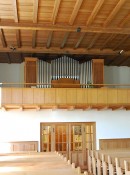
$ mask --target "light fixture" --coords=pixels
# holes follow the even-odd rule
[[[122,55],[124,52],[124,50],[120,50],[119,53],[119,55]]]

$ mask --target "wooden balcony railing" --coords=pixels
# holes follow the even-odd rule
[[[103,85],[105,86],[101,88],[94,88],[93,84],[91,88],[31,88],[14,87],[13,88],[14,84],[9,84],[12,86],[5,87],[5,83],[1,89],[1,108],[6,109],[4,110],[13,109],[19,109],[23,110],[30,109],[36,109],[36,110],[52,108],[50,109],[69,109],[67,110],[81,109],[85,110],[92,109],[96,109],[100,110],[105,109],[110,109],[114,110],[119,109],[124,109],[129,110],[130,108],[130,88],[112,88],[104,87],[107,85]],[[130,85],[110,85],[110,87],[117,86],[126,86],[126,87],[130,86]],[[86,87],[89,85],[84,85],[84,87]]]

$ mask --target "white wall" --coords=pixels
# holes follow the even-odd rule
[[[14,64],[0,63],[0,84],[1,82],[6,83],[11,83],[9,82],[14,83],[12,82],[17,83],[23,83],[24,81],[24,63],[18,64]]]
[[[130,136],[130,131],[129,127],[130,125],[130,121],[129,117],[130,115],[130,111],[126,111],[122,110],[118,111],[113,111],[109,110],[103,111],[98,111],[94,110],[86,111],[77,110],[73,111],[59,110],[54,111],[50,110],[36,111],[4,111],[0,110],[0,140],[1,142],[14,141],[38,141],[40,144],[40,122],[96,122],[96,132],[97,144],[97,148],[98,150],[99,139],[108,138],[129,138]]]

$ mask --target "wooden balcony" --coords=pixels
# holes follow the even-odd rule
[[[70,110],[79,109],[86,110],[95,109],[99,110],[112,109],[112,110],[123,109],[129,110],[130,108],[130,89],[112,88],[7,88],[3,87],[2,89],[1,87],[1,108],[5,110],[16,109],[21,110],[36,109],[34,110],[51,109],[66,109]]]

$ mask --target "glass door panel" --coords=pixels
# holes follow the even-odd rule
[[[51,130],[51,126],[46,126],[42,125],[41,131],[42,139],[42,151],[46,152],[47,151],[51,151],[51,137],[52,139]]]

